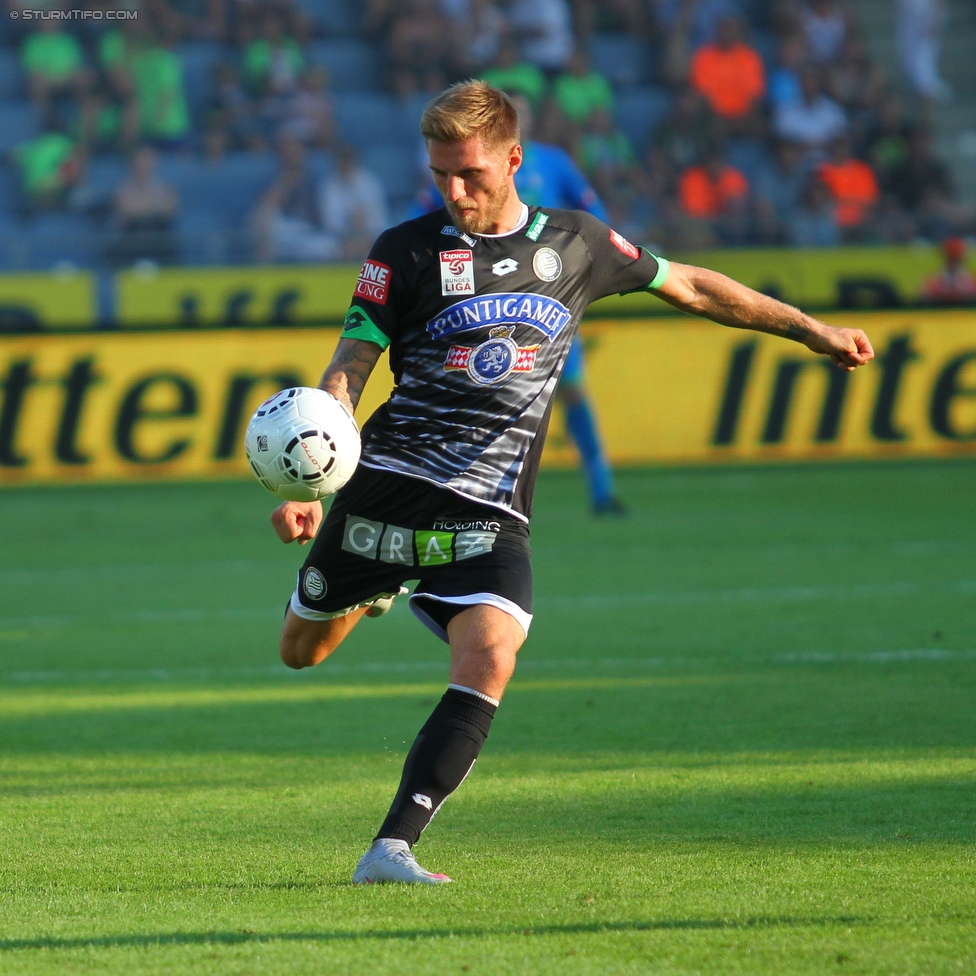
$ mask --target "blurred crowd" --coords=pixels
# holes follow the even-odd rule
[[[524,98],[532,108],[535,140],[565,148],[602,198],[616,227],[627,236],[669,250],[751,245],[833,246],[842,243],[896,243],[973,234],[976,214],[955,195],[949,170],[933,149],[931,106],[953,96],[937,69],[942,0],[897,0],[900,65],[882,66],[872,60],[849,0],[366,0],[364,7],[349,0],[141,0],[125,6],[94,0],[76,10],[103,11],[103,17],[25,18],[29,4],[7,0],[11,16],[3,41],[15,50],[40,131],[9,154],[20,181],[19,219],[57,210],[95,215],[108,235],[102,254],[108,261],[172,260],[178,255],[172,229],[182,206],[179,189],[159,175],[159,159],[187,154],[218,166],[228,155],[276,153],[279,172],[244,207],[254,260],[325,261],[360,258],[377,232],[407,212],[392,205],[385,182],[363,163],[335,120],[339,93],[326,65],[309,57],[310,46],[328,30],[331,13],[352,19],[354,35],[377,52],[375,84],[408,110],[453,81],[475,75]],[[634,85],[657,94],[661,110],[645,125],[623,125],[618,107],[628,94],[620,76],[591,59],[593,37],[626,37],[640,54]],[[87,177],[92,159],[108,154],[129,159],[129,171],[107,197],[93,192]],[[181,51],[196,41],[217,51],[194,109]],[[418,191],[424,184],[420,145],[411,148]],[[44,9],[66,12],[75,8],[56,0]],[[308,159],[328,158],[317,172]]]

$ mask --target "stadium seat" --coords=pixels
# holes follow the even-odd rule
[[[25,101],[2,101],[0,105],[0,154],[6,154],[17,145],[30,139],[39,134],[40,130],[36,114],[32,105]]]
[[[191,112],[196,120],[200,120],[211,101],[213,90],[215,65],[224,60],[234,60],[234,55],[230,53],[219,43],[207,41],[190,41],[180,44],[177,50],[183,64],[184,80],[185,89]]]
[[[180,198],[182,216],[197,211],[204,213],[218,213],[222,215],[219,223],[227,226],[238,225],[253,208],[259,198],[273,178],[278,167],[272,154],[233,153],[227,156],[223,162],[217,165],[192,157],[164,157],[160,159],[159,173],[162,178],[172,183]],[[206,225],[213,226],[213,220]]]
[[[329,70],[331,89],[336,92],[357,92],[376,91],[382,87],[383,79],[382,58],[374,46],[364,41],[352,38],[339,38],[314,42],[308,49],[309,62],[324,66]]]
[[[221,264],[233,260],[230,242],[236,229],[230,226],[226,213],[216,208],[183,207],[177,217],[175,224],[178,263],[194,265]]]
[[[590,59],[592,68],[603,75],[616,86],[631,86],[640,84],[651,80],[653,76],[651,55],[648,45],[643,39],[629,34],[604,32],[594,34],[590,43]]]
[[[361,92],[347,94],[335,99],[335,114],[338,131],[342,139],[361,149],[367,146],[381,144],[396,138],[396,134],[403,123],[397,116],[397,102],[391,95]]]
[[[232,218],[237,226],[249,215],[278,172],[279,166],[277,159],[273,153],[253,153],[241,152],[227,155],[220,169],[222,207]]]
[[[758,140],[739,137],[734,137],[727,140],[725,147],[725,157],[727,162],[745,175],[750,185],[754,185],[759,173],[769,161],[769,155],[763,143]]]
[[[5,222],[7,216],[16,210],[20,200],[20,177],[15,167],[0,165],[0,222]]]
[[[298,0],[298,6],[310,19],[317,35],[325,37],[348,36],[356,33],[360,18],[356,6],[349,0]]]
[[[17,53],[13,50],[5,48],[0,48],[0,99],[15,99],[22,98],[25,93],[24,75],[21,69]]]
[[[649,137],[666,115],[670,106],[670,96],[665,89],[654,86],[642,86],[624,90],[617,98],[616,117],[619,127],[631,142],[638,154],[642,154]]]
[[[387,144],[369,147],[362,152],[361,159],[364,166],[380,178],[390,198],[400,200],[412,197],[416,191],[420,182],[417,154],[412,147],[399,144]]]
[[[93,267],[101,258],[100,239],[92,222],[87,218],[80,215],[68,213],[44,213],[36,216],[25,224],[22,235],[29,251],[28,262],[30,267],[40,270],[49,270],[60,262],[67,261],[82,267]]]
[[[126,177],[128,170],[128,164],[126,159],[120,155],[100,155],[92,158],[88,163],[85,185],[95,200],[109,200],[117,187]]]

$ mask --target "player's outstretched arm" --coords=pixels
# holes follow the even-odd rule
[[[340,339],[337,349],[320,382],[320,388],[333,395],[354,412],[358,404],[367,380],[382,352],[381,348],[376,343],[353,339]],[[315,537],[324,518],[321,501],[303,502],[286,501],[271,513],[271,523],[280,540],[286,544],[296,541],[303,546]]]
[[[828,356],[839,367],[851,370],[870,361],[875,355],[869,340],[863,330],[831,327],[786,304],[757,292],[719,273],[698,267],[671,263],[668,277],[655,293],[677,308],[730,327],[747,329],[782,336],[802,343],[815,353]]]

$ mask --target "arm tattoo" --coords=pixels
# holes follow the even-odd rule
[[[344,402],[355,412],[366,383],[382,351],[376,343],[353,339],[340,339],[337,349],[319,384],[320,388]]]

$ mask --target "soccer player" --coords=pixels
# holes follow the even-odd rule
[[[411,851],[435,813],[469,773],[486,739],[533,617],[528,526],[534,483],[556,385],[580,318],[589,302],[613,293],[651,290],[678,308],[729,325],[789,337],[849,370],[870,361],[874,351],[862,330],[833,328],[712,271],[670,263],[636,247],[595,217],[580,211],[528,207],[519,200],[513,181],[522,159],[517,114],[508,97],[482,82],[458,83],[431,101],[421,120],[432,173],[446,208],[383,232],[363,267],[337,349],[320,386],[353,410],[382,351],[389,347],[396,386],[388,401],[364,424],[362,460],[354,476],[336,496],[325,522],[320,503],[284,502],[271,517],[283,542],[314,540],[283,623],[280,651],[285,664],[298,669],[323,662],[363,618],[387,611],[407,580],[420,580],[409,602],[415,616],[450,646],[449,686],[409,750],[393,805],[352,875],[354,883],[442,883],[451,879],[422,869]]]

